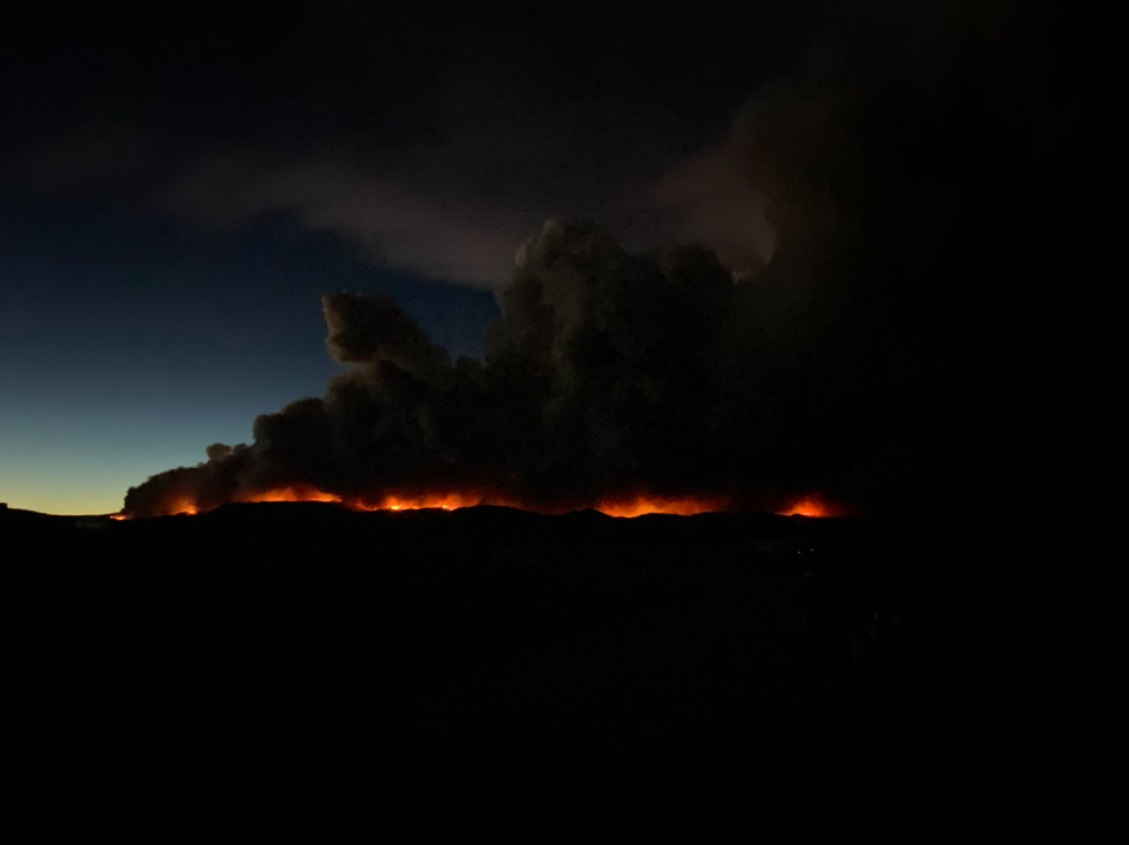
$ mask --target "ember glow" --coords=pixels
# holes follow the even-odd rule
[[[404,510],[433,509],[452,510],[484,504],[509,504],[494,498],[476,494],[455,493],[441,494],[428,493],[409,495],[382,495],[374,498],[360,497],[343,497],[313,488],[301,487],[288,487],[252,494],[239,500],[245,502],[325,502],[342,504],[352,509],[368,511],[385,510],[399,511]]]
[[[729,512],[734,504],[728,496],[676,496],[641,493],[607,495],[594,502],[574,502],[567,506],[550,503],[532,503],[489,492],[452,492],[446,493],[412,492],[346,496],[327,492],[308,485],[293,485],[269,490],[237,494],[230,501],[240,503],[312,502],[339,504],[355,511],[408,511],[430,509],[451,511],[483,505],[505,507],[547,514],[558,514],[591,509],[616,518],[632,518],[652,514],[688,516],[705,513]],[[845,516],[844,508],[819,494],[809,494],[795,500],[787,507],[774,511],[777,515],[822,518]],[[169,499],[157,512],[146,515],[195,515],[212,509],[218,505],[202,506],[190,497],[182,495]],[[111,515],[114,520],[128,519],[138,515],[125,512]]]
[[[629,498],[604,498],[593,508],[610,516],[630,518],[648,514],[666,514],[688,516],[702,513],[724,511],[729,508],[727,499],[695,497],[670,498],[646,496],[636,496]]]
[[[595,504],[563,508],[535,506],[494,495],[474,493],[440,493],[384,494],[372,497],[346,497],[305,486],[290,486],[238,496],[234,501],[246,503],[295,502],[312,502],[335,503],[358,511],[404,511],[426,509],[454,510],[482,505],[501,506],[546,513],[562,513],[572,510],[592,509],[614,517],[631,518],[649,514],[690,515],[728,510],[729,499],[718,497],[677,497],[640,494],[604,497]],[[164,515],[194,515],[205,510],[189,499],[175,499],[162,509]],[[114,519],[126,519],[128,514],[117,514]]]
[[[166,513],[169,515],[194,515],[200,512],[194,500],[187,498],[178,498],[169,503]]]
[[[801,516],[815,518],[825,518],[839,515],[839,509],[825,501],[819,495],[810,495],[802,498],[793,503],[790,507],[777,512],[779,515],[790,516]]]

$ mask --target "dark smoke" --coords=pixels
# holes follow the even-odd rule
[[[330,355],[353,368],[330,381],[324,398],[306,398],[256,420],[251,445],[209,448],[207,463],[160,474],[128,492],[124,511],[136,516],[170,511],[186,500],[203,509],[275,488],[302,485],[346,498],[470,491],[553,510],[587,506],[618,493],[726,495],[738,507],[776,507],[797,494],[817,491],[861,511],[932,507],[980,496],[1000,434],[994,421],[1000,373],[991,351],[1010,245],[1020,240],[998,213],[1024,174],[1000,166],[1026,150],[1006,69],[988,64],[1006,22],[909,29],[900,21],[844,42],[797,76],[768,87],[746,105],[728,138],[688,172],[733,173],[734,192],[767,197],[764,217],[774,230],[769,261],[762,267],[764,231],[752,232],[747,266],[724,266],[713,252],[693,246],[635,254],[594,224],[551,221],[521,248],[516,276],[498,294],[501,316],[489,333],[484,361],[451,360],[389,298],[336,294],[323,299]]]
[[[597,226],[551,221],[522,247],[516,278],[499,296],[501,317],[488,333],[485,361],[451,360],[390,298],[337,293],[322,299],[331,356],[353,368],[332,380],[323,399],[304,399],[256,420],[251,446],[211,446],[206,464],[159,474],[127,494],[125,511],[137,515],[160,513],[188,500],[203,509],[278,487],[304,485],[344,497],[378,497],[384,493],[475,491],[551,509],[591,505],[608,493],[650,492],[669,495],[734,490],[747,480],[734,471],[732,438],[755,436],[730,424],[733,395],[724,366],[737,292],[730,274],[710,252],[689,247],[658,255],[630,255]]]
[[[769,274],[758,284],[736,284],[730,271],[707,250],[687,246],[660,254],[631,254],[597,226],[552,220],[521,248],[515,280],[499,294],[501,317],[488,333],[484,362],[450,358],[388,297],[341,293],[323,298],[329,354],[352,369],[332,379],[323,398],[306,398],[255,421],[251,446],[211,446],[205,464],[158,474],[126,495],[125,513],[146,516],[193,506],[203,510],[280,487],[305,486],[347,498],[378,499],[384,494],[475,492],[552,511],[592,505],[610,494],[724,495],[745,506],[779,506],[797,492],[819,488],[835,496],[845,493],[833,447],[850,421],[838,415],[825,371],[805,369],[828,364],[821,352],[796,347],[813,339],[792,330],[794,305]]]

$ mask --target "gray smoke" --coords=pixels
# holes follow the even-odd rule
[[[764,89],[743,107],[727,137],[654,188],[681,208],[683,231],[697,231],[710,245],[631,251],[598,225],[551,220],[519,249],[517,271],[496,291],[502,315],[489,332],[484,360],[451,360],[388,298],[339,293],[324,299],[329,354],[352,369],[330,381],[323,398],[304,399],[256,420],[251,445],[210,448],[205,464],[160,474],[127,493],[125,511],[137,515],[167,512],[186,500],[203,509],[277,487],[298,485],[345,497],[468,491],[553,510],[585,506],[619,493],[726,496],[737,507],[772,507],[799,493],[818,491],[863,510],[915,506],[953,496],[995,433],[984,415],[993,390],[984,352],[990,338],[980,317],[995,305],[1005,232],[990,209],[1011,187],[997,167],[1018,144],[1012,128],[992,116],[1008,89],[982,60],[992,56],[995,21],[934,20],[935,15],[895,15],[818,53],[805,70]]]

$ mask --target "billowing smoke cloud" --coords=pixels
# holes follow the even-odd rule
[[[836,380],[817,368],[846,350],[801,348],[814,338],[791,324],[811,324],[786,283],[766,271],[758,284],[739,283],[712,252],[693,246],[646,254],[630,254],[599,226],[551,220],[519,249],[515,278],[499,294],[501,317],[489,331],[484,360],[453,361],[388,297],[340,293],[323,298],[328,353],[350,369],[331,380],[324,398],[306,398],[256,420],[252,445],[209,447],[207,463],[159,474],[127,494],[125,512],[140,516],[208,508],[288,488],[370,503],[431,493],[457,494],[551,510],[587,507],[616,496],[707,497],[737,506],[777,507],[799,492],[818,489],[840,498],[862,492],[844,487],[841,433],[850,431],[852,397],[835,403]]]
[[[206,464],[159,474],[127,494],[126,512],[145,514],[209,507],[291,485],[350,499],[462,490],[557,511],[639,491],[668,496],[714,495],[741,505],[773,506],[797,492],[818,491],[861,507],[916,507],[938,489],[965,485],[973,456],[985,454],[986,415],[992,401],[991,373],[983,364],[988,339],[976,315],[992,304],[998,249],[985,246],[988,201],[1008,190],[994,169],[1015,139],[990,115],[1007,88],[989,85],[956,58],[988,56],[992,41],[984,33],[923,26],[913,32],[899,20],[846,45],[834,61],[821,54],[806,71],[762,89],[742,110],[727,137],[651,186],[654,197],[681,209],[679,226],[712,246],[628,251],[600,226],[551,221],[519,250],[516,274],[496,290],[502,316],[489,332],[484,360],[451,360],[388,298],[338,294],[323,300],[331,356],[352,369],[332,379],[323,398],[304,399],[256,421],[251,445],[210,448]],[[330,192],[346,207],[349,191]]]
[[[515,280],[498,296],[502,315],[490,331],[484,361],[450,360],[390,298],[335,293],[322,300],[331,357],[352,368],[332,380],[323,399],[305,399],[256,420],[251,446],[212,446],[205,464],[161,474],[128,493],[125,511],[136,515],[209,507],[280,488],[301,487],[352,499],[378,501],[387,494],[468,493],[550,509],[590,506],[609,494],[653,493],[667,495],[729,492],[740,479],[733,473],[731,438],[752,436],[727,424],[732,396],[720,367],[736,292],[730,272],[705,250],[687,247],[660,255],[631,255],[596,226],[551,220],[521,247]]]

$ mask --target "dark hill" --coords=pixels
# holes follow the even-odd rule
[[[257,841],[273,832],[310,830],[311,841],[338,841],[326,827],[349,819],[377,829],[410,809],[430,815],[566,798],[574,820],[605,799],[658,812],[707,800],[750,819],[791,806],[873,807],[879,813],[939,812],[971,818],[986,832],[1006,829],[1017,766],[1007,705],[1017,666],[1014,646],[990,605],[999,598],[973,572],[976,549],[965,549],[963,562],[926,537],[847,520],[818,521],[753,514],[613,519],[590,511],[557,518],[501,508],[358,514],[330,504],[229,505],[206,515],[133,521],[0,516],[5,548],[3,596],[12,748],[19,790],[15,820],[25,839],[99,838],[120,841]]]

